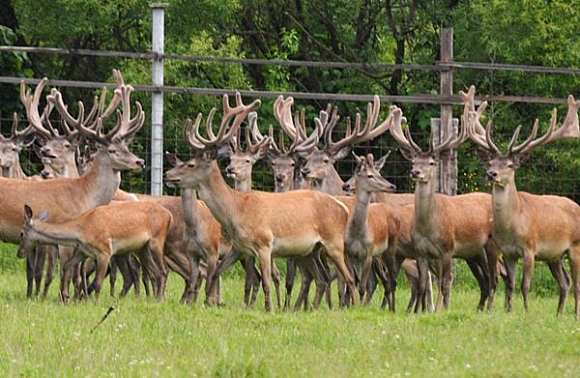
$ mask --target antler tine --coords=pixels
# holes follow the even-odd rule
[[[257,112],[250,112],[248,115],[248,125],[246,128],[246,142],[248,147],[248,151],[253,154],[257,153],[263,146],[269,143],[272,139],[267,136],[263,136],[260,132],[258,128],[257,118],[258,118]]]
[[[547,132],[543,135],[536,139],[537,132],[539,127],[539,121],[537,118],[534,122],[532,132],[526,141],[519,145],[515,147],[509,152],[512,154],[521,154],[525,153],[529,151],[533,148],[539,145],[547,143],[550,139],[554,131],[556,123],[557,114],[557,110],[554,108],[552,111],[552,115],[550,125]]]
[[[406,122],[406,118],[402,114],[402,110],[396,106],[390,106],[390,114],[392,114],[392,120],[390,128],[389,128],[391,135],[400,146],[405,149],[412,153],[417,153],[422,151],[415,143],[411,143],[409,138],[410,134],[408,131],[408,126],[404,133],[401,125]]]
[[[19,140],[21,141],[23,140],[34,131],[34,127],[30,124],[23,130],[22,131],[18,131],[19,118],[17,113],[15,111],[13,114],[13,119],[11,131],[11,138],[15,140]]]
[[[580,136],[579,119],[578,114],[578,110],[580,106],[580,101],[575,101],[573,96],[569,94],[568,99],[568,108],[566,116],[564,121],[561,127],[554,131],[549,139],[549,141],[560,139],[569,138],[575,138]]]
[[[274,115],[276,119],[285,133],[290,136],[290,138],[294,140],[298,138],[300,132],[295,125],[292,116],[292,107],[294,100],[291,96],[284,100],[283,96],[279,96],[276,100],[274,106]]]
[[[199,122],[196,121],[191,128],[193,132],[191,138],[195,138],[197,146],[201,146],[208,147],[218,145],[230,139],[234,134],[238,132],[241,123],[248,113],[255,110],[261,105],[261,101],[258,99],[247,105],[243,104],[240,93],[236,91],[236,106],[232,108],[229,104],[229,99],[226,93],[223,97],[223,117],[217,134],[209,139],[203,138],[199,132],[199,126],[201,119],[198,115]],[[208,116],[208,120],[206,123],[206,128],[211,128],[212,120],[215,113],[215,107]]]
[[[322,110],[319,119],[318,117],[314,119],[315,123],[315,128],[311,134],[305,139],[298,142],[293,143],[291,149],[295,152],[305,152],[309,151],[315,147],[318,142],[320,133],[320,129],[322,129],[323,120],[322,122],[320,118],[327,118],[328,114]]]
[[[73,133],[68,127],[69,123],[76,129],[84,120],[84,104],[80,101],[78,102],[79,114],[77,118],[74,118],[68,111],[68,107],[63,103],[62,94],[55,88],[51,88],[51,94],[47,98],[47,102],[57,110],[60,115],[63,122],[63,127],[67,136]],[[55,130],[51,127],[53,134],[58,134]],[[46,119],[48,123],[50,123],[48,115],[46,115]]]
[[[502,154],[498,147],[496,146],[491,137],[492,133],[492,123],[491,119],[487,122],[485,138],[486,136],[487,149],[491,150],[495,153],[499,155],[503,155]]]
[[[198,129],[202,119],[202,113],[199,113],[194,123],[189,117],[186,121],[184,128],[184,137],[193,148],[197,150],[204,150],[204,145],[198,142],[194,137],[194,129]]]
[[[325,131],[327,150],[337,151],[346,146],[351,145],[373,139],[388,130],[390,126],[392,118],[392,114],[389,115],[378,127],[376,126],[380,110],[380,101],[379,96],[375,95],[373,98],[373,103],[367,103],[367,119],[364,126],[361,129],[361,116],[358,110],[356,114],[354,130],[349,136],[347,132],[347,136],[334,144],[331,139],[332,127]]]
[[[463,111],[464,120],[469,120],[469,112],[474,112],[475,119],[474,117],[473,124],[469,127],[472,129],[471,134],[478,134],[480,139],[485,140],[486,128],[481,125],[481,119],[484,111],[488,105],[486,101],[481,102],[480,106],[475,110],[475,86],[471,85],[467,93],[460,91],[460,95],[464,103],[464,113]]]
[[[297,126],[298,139],[303,140],[307,138],[308,136],[306,128],[306,122],[305,107],[299,110],[301,111],[296,111],[294,115],[294,121]],[[331,104],[328,104],[326,110],[327,113],[331,114]],[[321,128],[318,132],[318,139],[322,136],[323,131]]]
[[[433,146],[431,138],[431,149],[433,153],[441,153],[442,151],[454,149],[458,148],[469,136],[469,126],[465,125],[462,122],[460,125],[460,130],[458,136],[450,135],[445,142],[442,143],[437,146]]]
[[[268,128],[268,134],[272,143],[271,142],[270,147],[274,152],[278,153],[282,153],[282,151],[280,147],[275,143],[274,134],[274,129],[272,124],[270,124]],[[284,135],[283,130],[280,130],[280,135],[279,144],[280,142],[283,148],[284,145]]]
[[[47,83],[48,79],[45,77],[40,81],[36,87],[33,96],[30,89],[27,90],[24,82],[22,79],[20,90],[21,100],[26,110],[27,118],[29,122],[37,131],[43,135],[48,138],[52,138],[52,134],[42,125],[42,121],[41,117],[38,112],[38,108],[41,94],[45,87]]]

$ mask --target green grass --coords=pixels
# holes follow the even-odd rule
[[[290,313],[279,312],[271,314],[263,313],[263,298],[259,297],[258,309],[247,310],[242,307],[243,286],[241,279],[233,273],[223,281],[225,308],[205,308],[200,304],[189,307],[178,304],[182,283],[175,275],[170,276],[166,301],[162,303],[131,297],[119,301],[108,296],[106,286],[100,299],[65,306],[58,303],[55,286],[48,300],[26,300],[25,295],[25,276],[21,270],[5,270],[0,276],[0,376],[216,376],[225,377],[256,376],[402,376],[517,376],[577,376],[580,350],[580,322],[574,321],[570,302],[564,317],[555,317],[557,298],[555,294],[532,295],[530,313],[523,312],[520,296],[516,298],[514,312],[507,314],[503,309],[503,292],[498,293],[494,314],[475,312],[478,292],[471,285],[460,283],[465,269],[460,265],[452,294],[452,310],[440,314],[408,315],[400,311],[395,314],[380,310],[377,302],[369,307]],[[398,297],[398,308],[403,309],[408,298],[407,288],[401,286]],[[89,332],[113,304],[117,307],[94,333]]]

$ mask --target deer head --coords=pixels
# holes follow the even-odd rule
[[[53,89],[47,99],[47,103],[55,107],[63,119],[63,126],[70,138],[77,133],[81,136],[100,145],[99,156],[104,161],[115,171],[138,169],[144,168],[144,162],[129,151],[128,145],[142,126],[144,121],[144,113],[139,102],[136,102],[137,112],[135,117],[130,116],[130,95],[134,90],[132,86],[126,85],[120,72],[114,69],[113,73],[116,80],[116,87],[113,98],[105,110],[105,95],[101,97],[100,103],[96,100],[90,113],[85,118],[83,102],[78,103],[79,113],[76,118],[69,113],[59,90]],[[23,82],[21,86],[21,99],[26,109],[29,122],[41,133],[46,137],[56,134],[54,128],[47,130],[43,125],[42,117],[38,114],[38,106],[41,94],[46,82],[46,77],[37,87],[33,95],[26,91]],[[117,111],[117,124],[108,132],[103,134],[103,125],[114,112]],[[123,110],[116,110],[120,103]]]
[[[360,190],[368,193],[379,192],[393,192],[396,190],[396,186],[381,176],[380,169],[384,165],[384,161],[375,163],[373,155],[369,153],[366,157],[362,156],[360,157],[353,154],[357,162],[357,166],[355,170],[356,184],[356,190]],[[388,155],[384,156],[385,160]]]
[[[358,160],[363,158],[358,156],[353,153],[355,159],[359,163],[355,169],[354,173],[344,184],[342,188],[345,194],[346,195],[351,196],[355,195],[358,177],[359,169],[361,167],[360,160]],[[379,160],[375,161],[373,156],[373,162],[375,172],[380,172],[384,166],[388,157],[392,151],[389,151],[386,155],[382,156]],[[392,191],[395,191],[396,187],[393,185]]]
[[[34,138],[29,138],[33,133],[34,129],[30,125],[23,130],[18,130],[18,126],[19,122],[18,115],[14,112],[12,127],[10,136],[6,137],[0,134],[0,167],[2,170],[2,177],[13,177],[14,171],[20,167],[19,154],[23,147],[28,147],[34,142]]]
[[[295,124],[304,125],[304,112],[295,115],[296,122],[294,123],[291,117],[288,119],[284,118],[285,112],[292,112],[285,107],[291,107],[295,100],[291,97],[284,99],[283,96],[279,96],[274,103],[274,115],[281,127],[277,141],[271,124],[269,128],[269,134],[271,141],[266,160],[274,174],[275,182],[275,192],[283,192],[289,190],[294,186],[294,180],[300,176],[299,168],[301,162],[296,152],[296,148],[302,140],[302,135],[305,135],[305,130],[297,130]],[[286,146],[285,141],[286,136],[290,138],[291,142],[289,147]]]
[[[228,95],[224,95],[223,100],[223,114],[222,119],[217,135],[213,132],[213,119],[216,109],[212,109],[209,114],[206,121],[206,131],[208,138],[203,137],[200,133],[200,126],[203,114],[199,113],[194,123],[191,119],[187,119],[184,129],[185,138],[196,152],[195,157],[187,161],[176,166],[165,173],[165,180],[167,183],[177,185],[181,187],[198,187],[200,183],[207,179],[212,170],[213,164],[233,136],[238,132],[240,125],[246,116],[251,112],[257,109],[261,104],[260,100],[256,100],[249,105],[244,105],[240,94],[236,92],[236,107],[230,107]]]
[[[486,178],[496,186],[503,187],[514,182],[515,171],[520,165],[533,148],[547,143],[554,140],[580,137],[578,113],[580,101],[575,101],[571,94],[568,98],[568,109],[567,114],[561,126],[556,129],[557,117],[557,109],[552,110],[550,124],[546,133],[537,138],[539,123],[537,118],[534,123],[529,137],[520,144],[516,145],[521,129],[521,125],[516,128],[508,145],[506,153],[502,153],[492,139],[492,123],[490,119],[485,128],[480,122],[487,104],[485,101],[475,111],[474,99],[475,89],[472,85],[467,93],[460,92],[464,102],[464,117],[469,129],[469,137],[478,145],[489,152],[489,155],[483,157],[488,163],[488,168],[486,172]]]
[[[246,182],[251,182],[252,169],[254,164],[265,156],[269,147],[269,139],[260,134],[257,123],[257,112],[252,112],[248,114],[248,127],[245,128],[245,133],[246,149],[242,149],[242,142],[240,137],[242,133],[238,132],[231,138],[230,142],[232,154],[230,156],[230,163],[226,168],[226,175],[239,183]]]
[[[36,247],[38,238],[38,233],[35,228],[35,222],[38,221],[42,222],[46,221],[49,215],[48,211],[44,211],[39,215],[38,219],[33,219],[33,212],[30,206],[26,205],[24,207],[25,222],[20,235],[21,239],[17,253],[17,258],[24,258]]]
[[[412,169],[410,175],[411,179],[417,182],[433,182],[436,174],[436,164],[441,153],[448,150],[455,149],[469,137],[463,124],[459,135],[456,137],[452,135],[444,142],[435,147],[432,134],[430,140],[430,146],[427,151],[423,151],[415,142],[412,137],[408,126],[403,130],[402,124],[406,123],[406,118],[403,117],[401,109],[393,105],[390,110],[393,115],[392,124],[390,131],[392,136],[399,144],[402,155],[408,160],[412,162]]]
[[[295,129],[303,131],[303,139],[295,149],[299,153],[305,158],[306,162],[301,171],[306,179],[316,181],[323,181],[334,169],[334,163],[346,157],[353,145],[359,143],[373,139],[386,131],[389,127],[391,120],[391,115],[377,127],[380,105],[379,97],[375,96],[372,103],[367,105],[367,119],[363,127],[360,112],[356,113],[354,128],[351,128],[350,119],[347,119],[347,128],[345,137],[335,142],[332,138],[332,134],[340,118],[335,107],[328,106],[326,110],[319,113],[319,117],[314,119],[315,125],[313,133],[309,136],[305,133],[305,127],[302,117],[301,124]],[[322,135],[324,147],[321,151],[315,146]],[[285,106],[285,120],[291,120],[290,108]]]

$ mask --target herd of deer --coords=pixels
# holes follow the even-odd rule
[[[539,137],[537,119],[529,138],[517,145],[520,127],[516,129],[504,154],[492,140],[491,121],[484,127],[481,122],[486,103],[475,106],[475,88],[461,94],[464,104],[459,134],[425,150],[415,144],[400,108],[391,105],[387,117],[380,122],[380,102],[377,95],[367,108],[366,122],[358,111],[353,124],[347,119],[345,136],[336,142],[332,135],[340,119],[336,107],[329,106],[315,117],[313,127],[307,127],[305,112],[293,114],[293,99],[280,97],[274,102],[274,115],[281,128],[279,137],[270,125],[269,133],[261,133],[256,112],[261,101],[244,104],[238,93],[233,108],[226,94],[223,99],[223,115],[217,132],[213,129],[214,108],[206,118],[202,136],[202,114],[185,122],[184,135],[196,154],[185,163],[174,158],[175,167],[165,173],[166,184],[181,187],[181,197],[132,194],[119,190],[122,170],[142,169],[145,163],[127,148],[145,120],[140,103],[136,102],[136,115],[131,116],[131,86],[125,84],[119,71],[114,71],[117,86],[108,105],[105,92],[96,99],[88,115],[80,101],[76,118],[71,114],[59,91],[52,88],[41,114],[39,107],[46,80],[40,82],[33,94],[21,83],[21,97],[30,125],[21,131],[15,114],[11,137],[0,137],[0,163],[4,177],[0,179],[0,238],[5,242],[19,244],[18,256],[27,258],[28,296],[39,293],[45,259],[49,262],[43,295],[47,294],[57,259],[60,263],[60,296],[68,301],[70,281],[74,282],[76,297],[99,292],[109,268],[113,278],[117,269],[124,275],[123,296],[134,286],[138,295],[142,273],[147,293],[150,283],[155,297],[162,298],[169,269],[184,277],[183,302],[196,301],[202,277],[206,279],[205,292],[207,305],[220,304],[220,273],[239,260],[246,271],[245,304],[253,305],[261,282],[265,298],[265,310],[272,310],[271,281],[276,287],[277,306],[281,308],[280,277],[273,258],[287,258],[285,307],[289,308],[296,269],[301,270],[302,286],[294,308],[309,307],[308,292],[313,280],[317,291],[312,305],[317,308],[325,295],[331,306],[330,281],[337,276],[341,306],[369,301],[379,281],[384,287],[383,305],[395,310],[395,283],[401,267],[409,280],[412,294],[407,310],[422,311],[449,307],[453,257],[465,259],[480,287],[479,309],[492,309],[499,267],[505,267],[506,308],[510,310],[517,260],[523,258],[522,291],[526,310],[535,259],[546,261],[560,288],[559,313],[563,311],[570,283],[562,260],[568,256],[575,299],[575,317],[580,317],[580,207],[568,198],[519,192],[515,184],[515,171],[522,157],[535,147],[557,139],[579,137],[578,103],[570,95],[567,115],[558,129],[555,109],[547,132]],[[487,178],[492,184],[492,194],[480,193],[447,196],[435,192],[436,164],[439,157],[470,139],[486,152]],[[372,155],[358,157],[354,177],[344,183],[333,164],[348,155],[353,146],[388,132],[398,143],[403,156],[412,162],[411,178],[416,184],[415,194],[394,194],[395,187],[379,174],[386,157],[375,161]],[[252,190],[252,165],[264,158],[275,173],[275,193]],[[26,178],[17,160],[21,149],[33,143],[44,165],[41,178]],[[225,171],[235,184],[234,190],[224,181],[217,160],[229,156],[230,162]],[[436,277],[439,288],[435,307],[431,299],[431,273]],[[60,115],[61,123],[53,127],[50,116],[54,110]],[[118,118],[108,132],[104,126],[115,112]],[[94,154],[79,154],[83,143],[88,151],[97,147]],[[89,286],[87,277],[92,269],[96,274]]]

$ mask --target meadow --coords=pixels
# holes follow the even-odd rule
[[[174,275],[170,276],[166,300],[161,303],[143,297],[136,299],[132,294],[121,300],[109,297],[107,286],[99,299],[65,305],[58,303],[56,285],[47,300],[27,300],[25,296],[25,277],[21,261],[15,262],[3,252],[3,266],[0,278],[0,375],[33,377],[50,376],[139,376],[297,377],[312,376],[368,377],[381,375],[390,377],[453,376],[494,377],[577,376],[580,351],[580,322],[575,321],[572,314],[573,300],[569,300],[565,315],[556,318],[557,296],[549,277],[540,272],[538,280],[546,280],[547,290],[532,290],[530,313],[525,313],[519,295],[512,314],[503,310],[503,290],[496,296],[496,310],[492,313],[475,311],[478,293],[463,265],[459,263],[452,295],[452,310],[434,314],[408,315],[402,311],[392,313],[379,309],[380,291],[371,306],[345,309],[264,313],[262,296],[256,309],[245,309],[242,304],[243,286],[239,273],[235,271],[223,277],[223,296],[226,306],[221,308],[206,308],[200,303],[190,306],[178,304],[183,283]],[[402,281],[397,301],[398,309],[404,309],[409,292]],[[105,321],[91,334],[92,329],[112,305],[116,307]]]

